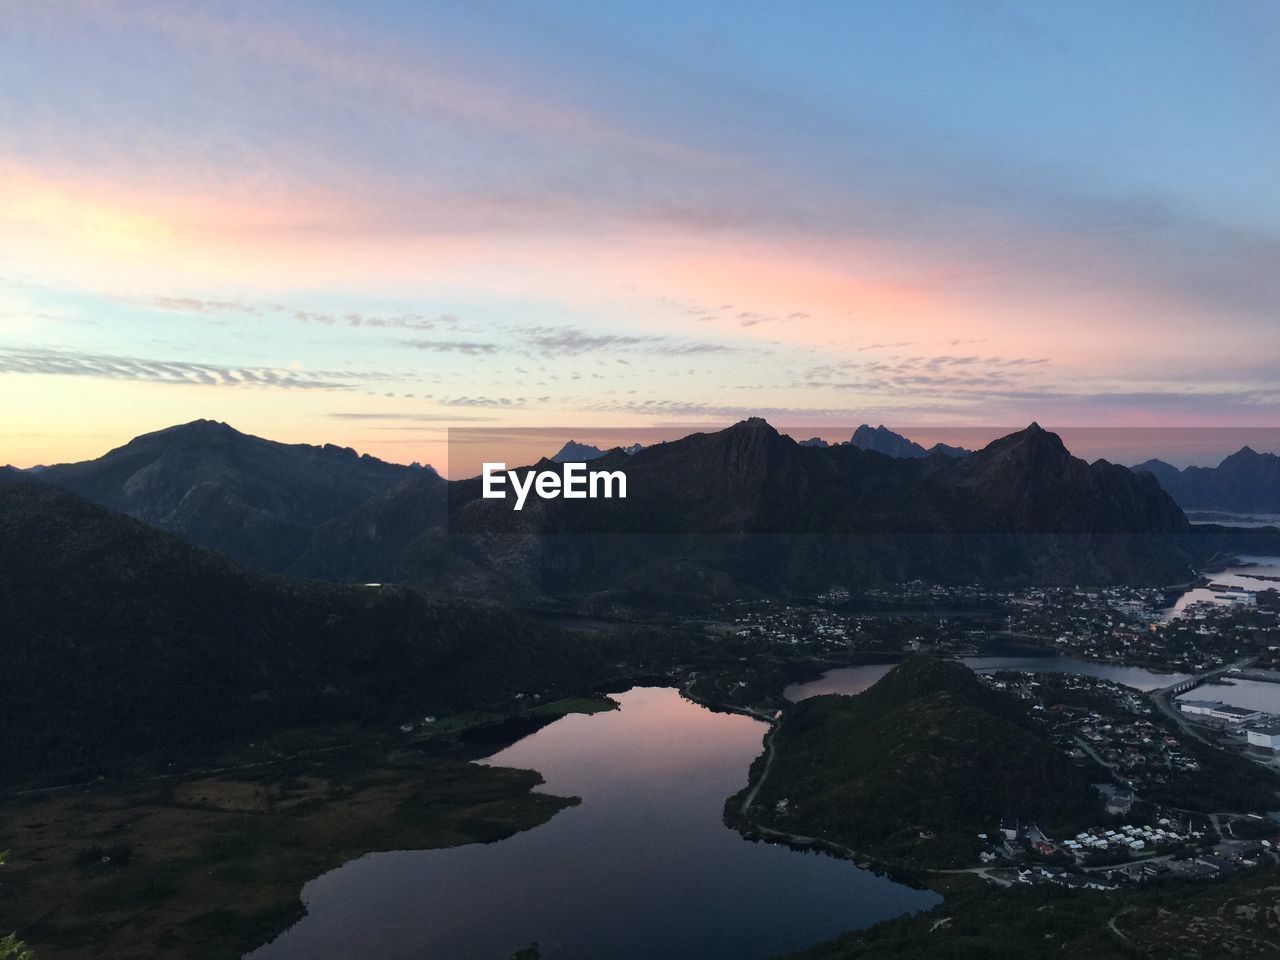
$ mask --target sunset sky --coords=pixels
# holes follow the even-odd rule
[[[756,415],[839,434],[863,421],[893,425],[1280,426],[1280,5],[1272,3],[1090,2],[573,3],[277,2],[198,4],[0,0],[0,459],[22,466],[96,456],[136,434],[204,416],[277,440],[342,443],[392,460],[441,462],[447,426],[700,427]]]

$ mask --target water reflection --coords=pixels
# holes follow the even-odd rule
[[[976,672],[984,673],[1004,671],[1073,673],[1102,678],[1143,691],[1147,691],[1167,686],[1188,678],[1187,674],[1158,672],[1138,667],[1120,666],[1048,654],[1037,656],[996,656],[959,658],[961,662]],[[793,702],[813,696],[830,693],[853,695],[863,692],[892,669],[893,664],[875,664],[832,669],[816,680],[789,685],[783,695]]]
[[[1220,585],[1254,591],[1260,591],[1269,588],[1280,589],[1280,558],[1271,556],[1240,556],[1241,564],[1231,566],[1220,572],[1207,575],[1211,582]],[[1162,616],[1165,623],[1182,615],[1190,605],[1198,602],[1229,603],[1221,598],[1220,593],[1202,586],[1184,592],[1172,606],[1163,611]]]
[[[303,889],[308,916],[271,944],[249,955],[256,960],[339,960],[357,956],[379,960],[499,960],[535,940],[548,960],[769,957],[939,901],[935,894],[910,889],[831,857],[746,841],[721,823],[723,801],[745,784],[748,765],[759,754],[765,726],[752,718],[714,713],[683,700],[670,688],[637,688],[617,696],[622,710],[590,716],[568,716],[489,758],[492,764],[538,769],[545,775],[547,792],[583,797],[583,804],[557,814],[548,824],[498,843],[443,850],[370,854],[315,879]]]
[[[1179,700],[1197,700],[1220,701],[1233,706],[1262,711],[1271,714],[1280,714],[1280,683],[1235,678],[1228,674],[1224,679],[1225,683],[1205,683],[1178,697]]]

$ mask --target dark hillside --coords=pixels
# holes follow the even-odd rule
[[[114,761],[154,752],[175,760],[202,754],[229,739],[306,723],[389,721],[523,692],[536,684],[565,685],[608,670],[611,664],[591,641],[527,623],[500,610],[429,598],[408,589],[377,589],[293,580],[247,572],[219,556],[44,484],[15,484],[0,488],[0,767],[7,781],[38,774],[96,773]]]
[[[855,697],[828,695],[805,700],[787,708],[773,737],[774,761],[755,802],[762,824],[785,832],[824,838],[872,855],[939,866],[970,865],[980,846],[975,835],[993,831],[1004,816],[1035,822],[1048,831],[1062,831],[1102,816],[1097,797],[1085,773],[1026,723],[1020,706],[1011,699],[984,686],[966,666],[926,656],[916,656],[902,663],[867,691]],[[785,813],[776,807],[785,798]]]

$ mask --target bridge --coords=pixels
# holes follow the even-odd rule
[[[1237,660],[1239,661],[1201,673],[1162,688],[1150,691],[1148,695],[1159,710],[1175,722],[1183,732],[1205,743],[1209,742],[1201,733],[1188,723],[1179,710],[1173,705],[1173,698],[1229,671],[1243,669],[1254,664],[1258,659],[1257,655]]]

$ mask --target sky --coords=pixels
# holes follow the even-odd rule
[[[1267,2],[809,2],[272,2],[200,4],[0,0],[0,461],[22,466],[94,457],[137,434],[205,416],[278,441],[339,443],[395,461],[444,462],[448,427],[693,430],[757,415],[834,438],[864,421],[894,426],[1186,427],[1280,427],[1280,6]]]

